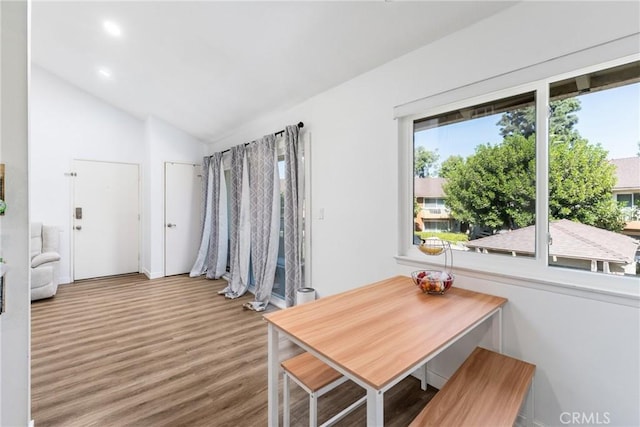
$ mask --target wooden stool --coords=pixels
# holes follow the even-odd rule
[[[529,426],[533,426],[533,381],[535,365],[485,349],[477,347],[461,366],[412,422],[409,427],[428,426],[513,426],[523,403],[530,392],[528,399],[526,421]]]
[[[318,398],[331,390],[347,381],[347,378],[309,353],[305,352],[281,363],[284,378],[283,391],[283,423],[284,427],[289,427],[290,423],[289,379],[292,379],[309,394],[309,423],[310,427],[317,427],[317,408]],[[366,396],[364,396],[322,424],[322,427],[334,424],[366,401]]]

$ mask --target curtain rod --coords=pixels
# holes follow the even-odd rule
[[[284,134],[285,130],[286,129],[284,129],[274,133],[272,134],[277,135],[275,136]],[[299,122],[297,125],[298,128],[302,128],[304,127],[304,123],[303,122]],[[220,152],[223,154],[230,151],[232,149],[227,149]],[[246,146],[250,144],[251,143],[245,143],[244,145]],[[213,156],[208,156],[211,157]]]

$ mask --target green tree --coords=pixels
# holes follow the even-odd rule
[[[417,198],[414,198],[413,215],[413,216],[415,219],[421,210],[421,207],[417,200]]]
[[[422,146],[417,146],[414,151],[414,175],[422,178],[436,175],[437,167],[437,163],[440,157],[437,149],[432,151],[426,149]]]
[[[511,229],[523,227],[534,223],[535,214],[535,136],[526,137],[519,135],[506,136],[502,143],[496,145],[484,144],[478,146],[474,154],[461,161],[457,158],[451,162],[452,168],[445,168],[447,181],[443,188],[445,193],[447,205],[455,219],[462,222],[498,229],[504,228]]]
[[[523,109],[518,112],[506,112],[498,123],[504,138],[500,144],[484,144],[477,147],[475,153],[465,159],[449,158],[442,164],[441,175],[447,179],[444,189],[448,206],[453,217],[460,221],[494,229],[515,229],[535,223],[535,139],[534,114]],[[591,144],[574,129],[577,119],[574,113],[580,109],[579,99],[567,99],[553,103],[550,121],[549,212],[551,220],[564,218],[619,232],[624,225],[622,211],[612,198],[612,189],[615,184],[615,167],[607,161],[607,151],[597,144]]]
[[[581,109],[580,102],[577,98],[568,98],[566,99],[551,101],[550,106],[549,133],[551,139],[555,137],[573,138],[578,137],[578,132],[573,128],[579,119],[575,113]],[[500,128],[500,134],[504,137],[515,135],[521,135],[527,138],[535,133],[535,127],[536,117],[535,108],[532,106],[505,112],[497,124]]]
[[[580,100],[574,97],[550,102],[549,133],[549,140],[553,142],[567,141],[581,137],[578,132],[574,127],[578,121],[578,117],[575,113],[581,110]]]
[[[500,128],[500,132],[501,136],[506,137],[514,135],[521,135],[527,138],[530,136],[535,134],[535,121],[536,123],[535,110],[533,107],[528,107],[504,112],[497,124]]]
[[[439,176],[445,178],[446,178],[456,173],[457,168],[464,163],[464,157],[457,155],[452,155],[444,161],[442,163],[439,170]]]
[[[575,220],[582,223],[614,231],[621,231],[625,224],[622,211],[612,196],[612,190],[616,182],[616,167],[607,160],[608,152],[598,144],[591,144],[585,139],[580,138],[569,142],[561,141],[553,141],[550,147],[549,184],[549,215],[551,220],[565,218]]]

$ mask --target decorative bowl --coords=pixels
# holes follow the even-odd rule
[[[444,294],[449,289],[450,289],[454,281],[454,277],[453,274],[445,271],[433,270],[421,270],[412,272],[411,276],[414,282],[424,293],[431,294]]]
[[[422,242],[417,248],[424,254],[433,256],[435,255],[439,255],[449,250],[450,252],[450,246],[449,242],[440,239],[436,237],[429,237]]]

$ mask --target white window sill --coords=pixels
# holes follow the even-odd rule
[[[532,260],[526,268],[522,268],[522,263],[508,263],[512,259],[507,259],[503,256],[495,256],[484,254],[476,257],[478,261],[464,265],[454,264],[453,273],[501,283],[508,285],[518,286],[589,299],[635,307],[640,307],[640,276],[628,276],[622,277],[584,271],[579,271],[557,267],[538,268]],[[442,268],[441,260],[434,259],[434,263],[430,263],[428,257],[422,256],[404,255],[395,256],[397,263],[401,265],[416,267],[420,269],[433,268]],[[603,282],[609,282],[604,287]]]

